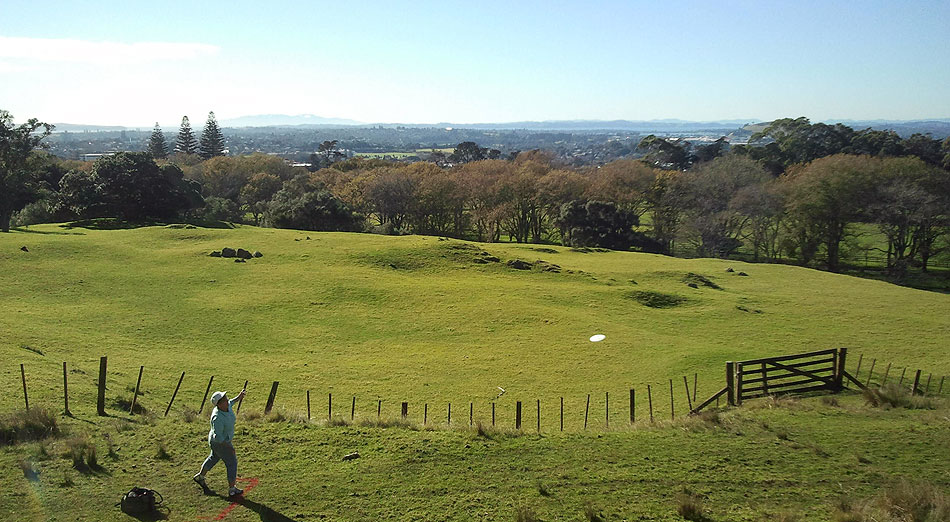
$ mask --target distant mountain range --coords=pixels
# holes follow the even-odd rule
[[[758,119],[735,119],[711,121],[693,121],[674,119],[640,120],[569,120],[525,121],[502,123],[474,123],[464,124],[445,122],[428,124],[368,123],[339,118],[327,118],[308,114],[298,115],[253,115],[221,120],[220,125],[225,128],[270,127],[318,128],[351,127],[378,127],[445,128],[491,130],[522,130],[544,132],[563,131],[567,132],[594,131],[628,131],[642,133],[679,133],[713,131],[726,132],[757,124],[768,123]],[[937,137],[950,136],[950,118],[936,118],[925,120],[827,120],[823,123],[842,123],[858,130],[870,127],[876,129],[893,129],[904,136],[915,132],[930,133]],[[56,123],[56,131],[62,132],[142,130],[150,129],[151,125],[139,127],[108,126]],[[165,127],[167,132],[178,129]]]

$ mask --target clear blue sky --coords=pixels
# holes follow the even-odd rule
[[[806,116],[814,120],[950,118],[950,1],[601,1],[365,2],[123,1],[73,2],[0,0],[0,105],[20,120],[34,116],[46,121],[146,126],[157,121],[174,127],[185,113],[199,126],[210,109],[221,119],[252,114],[312,114],[374,122],[487,122],[564,119],[765,119]]]

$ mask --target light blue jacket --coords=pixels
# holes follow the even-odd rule
[[[208,441],[212,444],[229,443],[233,440],[235,423],[236,417],[233,410],[233,405],[239,400],[235,398],[229,401],[229,406],[227,411],[222,411],[215,404],[210,419],[211,428],[208,437]]]

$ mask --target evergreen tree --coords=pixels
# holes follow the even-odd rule
[[[168,149],[164,135],[157,121],[149,141],[148,150],[155,159],[163,159],[167,157]]]
[[[199,154],[202,158],[207,159],[212,157],[224,155],[224,139],[221,131],[216,121],[213,111],[209,114],[200,139]]]
[[[175,148],[175,153],[190,154],[196,154],[198,151],[198,145],[191,128],[189,120],[187,116],[183,116],[181,126],[178,135]]]

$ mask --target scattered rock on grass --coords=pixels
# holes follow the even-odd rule
[[[507,262],[507,265],[512,268],[520,270],[531,270],[532,266],[531,264],[526,262],[522,260],[515,259]]]
[[[25,246],[23,246],[19,249],[24,252],[29,252],[28,248]]]
[[[695,283],[689,282],[691,283],[687,283],[687,286],[694,289],[698,289],[698,285]]]
[[[500,262],[500,258],[497,258],[499,257],[488,255],[490,256],[484,257],[485,262],[486,261],[489,262],[496,262],[494,263]]]
[[[247,260],[253,258],[252,254],[248,251],[242,248],[238,248],[236,252],[236,256],[239,258]]]
[[[357,452],[353,452],[342,457],[343,462],[344,461],[348,461],[358,459],[362,456]]]
[[[731,273],[735,272],[733,268],[729,267],[724,272]]]
[[[221,250],[221,253],[222,257],[227,258],[232,258],[236,256],[236,252],[233,248],[226,247]]]
[[[256,251],[253,253],[253,257],[255,258],[259,258],[263,256],[261,252],[260,251]]]
[[[474,258],[473,258],[472,262],[478,264],[487,264],[488,262],[486,259],[478,257]]]
[[[208,255],[211,257],[222,257],[222,252],[220,251],[213,251]]]
[[[748,276],[750,275],[744,272],[738,272],[737,275],[740,276]]]
[[[246,260],[241,258],[236,258],[235,257],[234,262],[239,263],[246,263]]]

